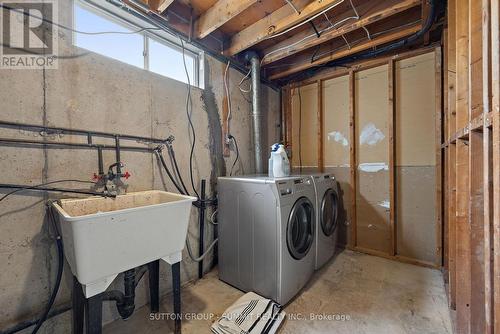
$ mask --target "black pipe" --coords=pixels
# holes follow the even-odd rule
[[[167,145],[169,153],[170,157],[171,156],[174,166],[176,172],[179,180],[186,195],[189,195],[189,192],[186,187],[182,177],[180,173],[178,165],[176,160],[175,153],[172,146],[171,145]]]
[[[199,256],[201,257],[204,252],[204,223],[205,219],[206,201],[205,203],[206,195],[206,180],[202,178],[201,183],[200,201],[199,212]],[[199,261],[198,275],[200,279],[203,277],[203,260]]]
[[[177,189],[181,194],[185,195],[185,194],[181,188],[177,183],[175,180],[175,179],[168,168],[162,154],[160,150],[155,150],[156,153],[159,158],[162,165],[171,181]]]
[[[49,217],[49,222],[52,226],[56,235],[56,242],[58,254],[58,268],[55,285],[48,302],[45,310],[41,317],[38,320],[35,327],[32,332],[32,334],[36,334],[39,330],[48,317],[48,315],[55,301],[61,282],[63,272],[64,262],[64,255],[63,248],[62,237],[56,225],[55,219],[52,212],[52,208],[49,206],[47,209],[48,219]]]
[[[99,146],[97,149],[98,149],[98,174],[99,176],[104,175],[103,157],[102,151],[102,147]]]
[[[33,319],[29,320],[23,321],[9,328],[2,331],[0,331],[0,334],[14,334],[24,330],[32,326],[36,325],[36,323],[41,319]],[[67,303],[60,307],[55,309],[51,309],[46,318],[46,320],[47,320],[71,310],[71,303]]]
[[[96,137],[113,138],[120,137],[121,139],[142,142],[161,144],[165,143],[165,139],[154,138],[150,137],[144,137],[132,135],[112,133],[101,132],[97,131],[91,131],[79,129],[74,129],[58,127],[53,127],[29,124],[26,124],[15,122],[0,121],[0,127],[20,129],[28,131],[38,132],[42,132],[46,134],[46,135],[55,134],[81,135],[89,137],[96,136]]]
[[[115,147],[116,163],[117,173],[118,179],[121,175],[121,165],[122,167],[121,161],[120,142],[120,138],[117,134],[117,136],[115,136]]]
[[[93,149],[112,150],[116,150],[116,146],[112,145],[97,144],[81,143],[59,142],[51,142],[36,140],[19,139],[9,138],[0,138],[0,143],[10,144],[14,145],[23,146],[35,145],[45,147],[55,147],[53,148],[61,147],[82,148]],[[151,152],[155,149],[146,147],[124,146],[120,146],[121,150],[134,151],[147,152]]]
[[[121,316],[124,320],[129,318],[133,314],[135,307],[135,269],[132,269],[125,272],[124,277],[124,302],[121,306],[117,304],[118,311]]]
[[[30,190],[41,191],[56,192],[69,193],[82,194],[98,196],[109,197],[116,197],[115,195],[109,194],[103,192],[89,191],[85,190],[67,189],[63,188],[43,187],[32,186],[26,185],[4,184],[0,184],[0,188],[6,188],[17,189]]]

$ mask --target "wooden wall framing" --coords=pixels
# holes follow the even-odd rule
[[[350,165],[349,188],[350,197],[347,204],[350,209],[350,225],[349,238],[347,242],[347,247],[354,250],[403,262],[435,268],[440,268],[442,264],[441,258],[442,246],[442,213],[441,173],[442,169],[441,160],[441,136],[442,90],[441,47],[433,45],[428,47],[403,53],[397,55],[364,62],[347,69],[335,70],[320,74],[315,77],[299,82],[292,83],[285,88],[283,97],[286,101],[290,99],[290,92],[299,87],[316,84],[318,88],[318,101],[317,118],[318,124],[322,124],[323,116],[323,92],[322,88],[325,81],[346,76],[349,78],[349,133],[348,133]],[[395,169],[395,117],[396,111],[395,62],[426,54],[430,52],[435,53],[435,68],[436,96],[437,100],[435,108],[436,112],[436,190],[435,194],[436,202],[436,247],[433,251],[437,253],[436,260],[430,261],[425,261],[408,256],[402,255],[398,253],[395,184],[396,180]],[[369,249],[358,244],[358,230],[356,206],[357,200],[356,195],[358,187],[358,165],[356,147],[356,100],[355,95],[356,73],[385,65],[388,69],[388,102],[387,123],[388,127],[389,183],[389,197],[390,207],[389,211],[390,241],[390,248],[387,252]],[[292,132],[293,115],[289,109],[289,102],[283,101],[284,105],[288,105],[285,109],[285,119],[284,137],[288,148],[292,148],[293,144],[289,139]],[[319,171],[324,169],[325,154],[323,144],[324,130],[320,125],[317,130],[318,146],[317,162]]]
[[[444,122],[445,136],[442,146],[445,153],[445,168],[446,174],[444,186],[445,196],[445,256],[444,260],[450,307],[457,311],[455,327],[457,333],[500,333],[500,173],[499,58],[499,0],[449,0],[447,12],[448,22],[444,37],[445,59],[445,113]]]

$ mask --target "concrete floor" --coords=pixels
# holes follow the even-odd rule
[[[289,316],[281,327],[280,334],[297,333],[393,333],[397,334],[408,333],[452,333],[450,316],[442,276],[439,271],[396,262],[376,257],[349,251],[344,251],[315,275],[303,290],[285,309]],[[225,309],[243,293],[218,280],[216,271],[212,271],[203,279],[182,289],[183,312],[187,315],[198,312],[205,320],[183,320],[183,334],[191,334],[210,333],[210,325]],[[150,320],[149,307],[142,307],[126,322],[119,320],[107,325],[103,332],[107,334],[119,333],[123,334],[141,333],[150,334],[172,332],[172,320]],[[171,312],[171,299],[166,297],[161,308],[165,312]],[[329,316],[339,320],[320,319]]]

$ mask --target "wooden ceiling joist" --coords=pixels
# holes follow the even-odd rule
[[[366,3],[358,8],[361,18],[350,23],[348,22],[334,29],[323,32],[319,38],[306,38],[310,31],[303,32],[283,41],[264,51],[265,57],[262,64],[266,65],[302,51],[321,44],[330,40],[341,36],[358,29],[397,14],[414,7],[418,6],[423,2],[420,0],[392,0],[388,1],[381,1],[374,7],[372,1]],[[340,22],[345,19],[352,16],[353,12],[349,11],[340,16],[334,18],[336,22]],[[292,47],[287,48],[288,44]]]
[[[303,64],[295,65],[291,68],[271,75],[268,79],[273,80],[277,80],[308,69],[314,67],[325,64],[331,61],[343,58],[371,48],[395,41],[406,37],[420,31],[422,27],[421,24],[417,24],[408,28],[402,29],[395,32],[386,34],[368,41],[359,45],[318,59],[313,62],[309,61],[305,61]]]
[[[229,46],[225,53],[230,56],[232,56],[262,41],[271,36],[282,32],[312,17],[317,14],[342,2],[342,0],[316,0],[312,2],[305,0],[299,0],[293,2],[295,6],[300,12],[296,13],[291,5],[287,4],[233,36]]]
[[[176,0],[147,0],[144,2],[146,2],[151,10],[156,11],[160,13],[162,13],[168,9],[168,7]]]
[[[248,8],[259,0],[218,0],[215,4],[199,17],[195,24],[195,37],[200,39],[205,37]]]

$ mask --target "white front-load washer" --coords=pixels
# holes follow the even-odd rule
[[[338,185],[333,175],[325,173],[320,173],[311,175],[315,189],[317,214],[316,221],[316,237],[315,260],[315,269],[319,269],[333,257],[337,245],[338,229],[341,211],[341,206]]]
[[[290,301],[306,284],[314,272],[315,258],[315,228],[316,224],[315,207],[315,192],[312,178],[305,176],[274,178],[255,176],[240,176],[218,178],[218,187],[219,279],[244,291],[253,291],[263,296],[274,300],[283,305]]]

